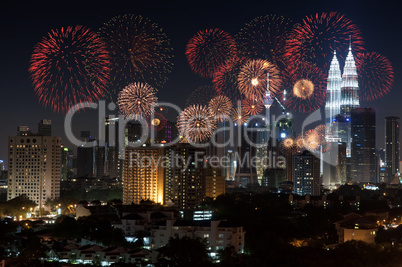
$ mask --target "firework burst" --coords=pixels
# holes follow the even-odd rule
[[[236,47],[234,39],[230,34],[220,29],[211,29],[200,31],[190,39],[186,47],[186,51],[185,53],[190,66],[193,71],[203,77],[207,77],[212,78],[217,69],[236,54]]]
[[[367,53],[363,53],[357,54],[356,58],[356,62],[359,81],[359,99],[366,101],[370,101],[375,100],[381,98],[390,92],[393,85],[394,79],[394,73],[392,65],[390,61],[384,56],[378,53],[374,52]]]
[[[212,81],[215,89],[219,95],[223,95],[227,96],[232,100],[232,104],[236,104],[238,100],[242,99],[238,84],[238,79],[240,71],[243,66],[247,61],[246,59],[238,58],[234,58],[228,61],[220,67],[217,70],[214,74],[214,77]]]
[[[295,139],[289,137],[285,139],[281,142],[281,152],[286,155],[294,155],[297,151],[297,149],[298,147]]]
[[[282,91],[280,97],[286,108],[301,112],[311,112],[321,107],[325,103],[326,95],[326,77],[322,70],[318,68],[314,65],[306,62],[299,64],[298,68],[288,67],[285,71],[283,77]],[[286,90],[286,96],[284,94],[284,90]],[[286,101],[283,99],[286,97]]]
[[[245,25],[235,37],[239,50],[239,54],[255,59],[264,59],[274,63],[277,66],[283,66],[284,64],[285,47],[289,33],[293,27],[292,21],[282,16],[272,15],[267,15],[265,16],[257,17]]]
[[[238,77],[238,82],[240,91],[245,97],[249,99],[253,99],[262,100],[265,95],[267,88],[267,74],[269,74],[269,88],[270,92],[274,95],[276,94],[281,84],[280,75],[278,69],[274,65],[269,62],[265,60],[251,60],[242,67]]]
[[[232,116],[232,120],[235,124],[240,125],[244,124],[245,123],[249,120],[250,116],[246,113],[245,109],[239,105],[235,108],[233,110],[231,116]]]
[[[153,112],[149,117],[148,115],[147,121],[149,122],[148,125],[157,129],[157,130],[161,130],[165,127],[166,121],[165,115],[164,117],[163,114],[157,112]]]
[[[303,136],[298,139],[302,141],[298,144],[300,148],[304,148],[309,150],[313,152],[320,152],[321,149],[323,152],[327,151],[328,147],[326,142],[325,135],[326,129],[327,129],[325,125],[318,125],[318,126],[311,130],[309,130],[303,133]]]
[[[364,50],[363,46],[364,44],[359,28],[349,19],[340,13],[334,12],[317,14],[305,17],[301,23],[297,24],[291,32],[285,48],[287,52],[285,56],[287,59],[288,64],[297,65],[305,60],[318,66],[324,66],[325,70],[331,59],[334,49],[338,51],[338,55],[343,55],[349,46],[349,37],[351,37],[352,45],[355,52],[360,52]]]
[[[167,81],[167,74],[171,72],[173,66],[172,59],[172,49],[169,43],[169,39],[159,26],[148,19],[141,16],[129,15],[122,15],[113,18],[102,26],[100,30],[100,35],[105,42],[113,64],[112,73],[113,80],[110,88],[123,88],[127,85],[134,82],[141,82],[151,84],[149,85],[160,87]],[[112,100],[115,92],[111,89],[110,93]]]
[[[177,125],[180,135],[184,137],[188,141],[196,143],[206,141],[213,133],[216,128],[216,122],[206,106],[196,105],[191,105],[183,110],[180,114],[178,118]]]
[[[98,101],[105,93],[107,89],[106,86],[109,81],[110,63],[108,55],[105,49],[105,45],[99,37],[87,27],[80,26],[62,28],[59,30],[53,30],[36,45],[31,56],[29,70],[33,83],[34,89],[42,105],[49,107],[55,112],[60,113],[65,113],[74,105],[84,101],[93,102]]]
[[[247,115],[253,116],[261,113],[263,109],[263,105],[262,101],[248,99],[244,99],[242,102],[242,105],[244,110]]]
[[[213,86],[207,85],[208,86],[203,86],[199,87],[190,94],[186,101],[186,106],[194,105],[198,104],[203,106],[208,105],[208,104],[212,98],[216,97],[218,94],[215,90]]]
[[[157,105],[157,100],[156,93],[154,88],[147,84],[139,83],[133,83],[125,87],[119,94],[117,103],[120,110],[122,114],[126,117],[138,118],[142,117],[145,118],[153,113],[154,109]]]
[[[231,114],[233,105],[231,101],[228,97],[220,95],[215,97],[209,102],[208,107],[210,114],[218,121],[226,121]]]

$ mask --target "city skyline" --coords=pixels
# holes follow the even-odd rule
[[[369,102],[361,101],[361,107],[375,107],[377,114],[376,125],[382,125],[386,116],[402,116],[397,104],[399,80],[398,57],[393,39],[398,37],[385,33],[391,30],[387,28],[382,31],[370,31],[384,22],[368,19],[370,12],[374,12],[374,6],[369,4],[353,12],[353,7],[343,7],[341,2],[333,7],[313,3],[302,6],[295,5],[286,9],[281,5],[275,4],[267,11],[256,9],[257,3],[249,3],[242,12],[240,3],[224,4],[217,4],[215,9],[209,10],[207,2],[201,9],[205,14],[196,16],[189,6],[181,6],[189,12],[183,12],[173,21],[168,20],[169,16],[163,13],[162,9],[175,11],[180,4],[176,2],[169,4],[158,3],[154,9],[146,5],[138,6],[136,12],[129,12],[122,6],[115,7],[110,11],[103,11],[96,15],[88,11],[90,15],[85,16],[85,11],[78,11],[75,16],[64,15],[56,6],[50,7],[50,12],[44,12],[41,18],[25,28],[20,25],[23,21],[31,19],[28,10],[29,5],[25,5],[18,14],[26,14],[23,18],[16,16],[11,18],[6,15],[2,19],[9,18],[4,25],[12,24],[6,28],[4,33],[8,40],[2,52],[9,51],[4,57],[4,64],[8,64],[0,75],[0,88],[5,94],[10,100],[4,101],[7,97],[3,97],[0,104],[5,113],[11,112],[12,116],[6,116],[5,123],[8,127],[4,128],[0,135],[0,158],[7,161],[7,136],[14,136],[18,125],[28,125],[36,132],[36,122],[42,119],[48,119],[52,120],[54,135],[61,136],[64,145],[69,146],[64,136],[63,126],[64,116],[52,113],[50,109],[42,107],[34,93],[27,68],[34,45],[51,29],[78,24],[86,25],[95,29],[115,15],[131,13],[148,17],[161,26],[170,38],[175,55],[173,71],[169,76],[169,80],[157,93],[159,100],[170,101],[183,107],[186,97],[198,87],[210,83],[207,79],[201,78],[192,73],[184,55],[185,46],[190,38],[200,29],[218,27],[234,34],[247,22],[258,16],[269,14],[277,14],[289,17],[294,21],[298,21],[306,15],[310,15],[322,11],[338,11],[345,14],[355,22],[362,30],[368,51],[376,51],[383,54],[390,59],[393,65],[395,74],[395,83],[390,93],[381,99]],[[76,133],[82,130],[90,130],[95,135],[93,131],[97,124],[95,112],[91,111],[79,115],[79,121],[74,121]],[[231,20],[219,16],[219,11],[231,12],[242,15],[236,20]],[[384,147],[384,130],[378,127],[377,140],[377,148]],[[13,33],[27,31],[29,27],[36,27],[26,36],[27,40],[23,42]],[[187,26],[177,27],[180,22],[180,18],[189,19],[191,12],[193,12],[193,24]],[[181,92],[180,97],[173,97],[170,91],[177,89]],[[295,118],[302,118],[306,115],[294,113]],[[15,47],[9,47],[13,40],[19,44]],[[392,12],[392,6],[388,6],[387,11]],[[205,23],[206,14],[211,18]],[[15,6],[8,9],[12,14]],[[16,88],[11,90],[4,89],[11,87]],[[17,89],[20,94],[13,94]],[[383,34],[382,38],[378,38],[379,34]],[[358,2],[351,5],[359,6]],[[343,67],[344,61],[339,63]],[[10,101],[17,97],[18,100]],[[18,20],[18,24],[12,22]],[[385,42],[388,46],[382,46]],[[39,8],[34,5],[33,9]],[[34,112],[23,112],[29,110]],[[80,121],[85,121],[85,125]]]

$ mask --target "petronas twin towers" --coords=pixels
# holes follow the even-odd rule
[[[343,75],[341,72],[339,62],[336,55],[336,51],[334,51],[334,55],[330,65],[327,89],[327,98],[325,108],[325,122],[327,129],[326,138],[327,142],[342,142],[346,143],[346,152],[347,156],[350,156],[351,141],[351,132],[350,115],[352,109],[360,107],[358,78],[355,60],[352,51],[351,46],[349,46],[349,50],[345,61],[345,65],[343,71]]]

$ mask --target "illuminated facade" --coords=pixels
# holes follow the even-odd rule
[[[226,180],[225,176],[221,175],[222,171],[218,168],[207,168],[206,171],[206,188],[205,186],[206,191],[205,196],[211,198],[215,200],[217,196],[224,194],[225,194]]]
[[[399,117],[394,117],[390,116],[385,118],[385,161],[387,177],[387,182],[390,183],[395,179],[395,175],[400,173],[399,165],[400,161],[400,155],[399,132]]]
[[[327,96],[325,108],[325,123],[327,127],[327,131],[326,138],[327,142],[336,142],[337,140],[334,118],[340,113],[341,93],[342,78],[339,63],[336,56],[336,51],[334,51],[334,55],[332,60],[330,66],[328,77]]]
[[[295,155],[294,156],[293,166],[294,174],[294,193],[300,195],[320,195],[320,161],[317,157],[307,150],[304,151]]]
[[[351,125],[350,118],[352,109],[360,107],[359,96],[358,76],[355,61],[352,52],[351,46],[350,45],[348,54],[346,58],[345,65],[343,72],[342,78],[341,93],[341,104],[340,108],[341,114],[345,119],[345,123],[341,124],[339,130],[339,136],[342,142],[345,142],[347,146],[346,149],[347,156],[350,157],[351,153],[351,142],[352,138],[351,133]]]
[[[194,147],[187,143],[180,143],[173,146],[167,147],[164,150],[164,204],[173,203],[176,208],[180,210],[195,210],[205,197],[206,177],[206,169],[203,163],[203,158],[206,153],[206,149]]]
[[[130,203],[139,204],[143,200],[150,200],[156,203],[163,203],[163,169],[160,161],[162,150],[158,148],[142,147],[140,148],[126,148],[123,166],[123,203],[126,204],[132,204]]]
[[[374,109],[370,108],[357,108],[351,110],[351,134],[352,138],[351,149],[351,178],[352,182],[377,183],[376,152],[376,114]]]
[[[55,199],[60,196],[61,158],[61,138],[59,137],[32,135],[22,135],[18,136],[9,137],[8,143],[9,155],[8,191],[7,196],[7,201],[24,194],[38,205],[38,209],[43,207],[47,199]]]

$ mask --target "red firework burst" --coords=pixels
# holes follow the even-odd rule
[[[269,74],[269,90],[274,96],[278,91],[281,84],[280,74],[278,70],[274,65],[269,62],[265,60],[251,60],[244,64],[239,74],[238,80],[240,92],[248,99],[253,99],[262,100],[266,93],[267,87],[267,74]]]
[[[256,115],[261,113],[263,109],[263,105],[262,101],[248,99],[244,99],[242,102],[242,106],[246,114],[252,116]]]
[[[49,107],[55,112],[60,113],[65,113],[73,106],[85,101],[92,102],[98,101],[106,92],[106,87],[109,81],[110,63],[105,44],[97,35],[88,28],[81,26],[73,26],[50,31],[46,37],[43,37],[41,41],[35,45],[34,50],[31,56],[29,70],[32,79],[35,92],[37,94],[42,105]]]
[[[148,116],[154,112],[154,109],[157,105],[157,100],[156,93],[154,88],[147,84],[139,83],[133,83],[125,87],[119,94],[117,103],[120,110],[123,115],[127,117],[139,118],[140,117],[144,118]]]
[[[234,39],[230,34],[220,29],[209,29],[198,32],[195,36],[191,38],[186,47],[186,51],[185,53],[190,66],[193,71],[203,77],[207,77],[212,78],[215,71],[229,59],[233,57],[236,53],[236,47]]]
[[[394,73],[392,65],[390,61],[384,56],[378,53],[374,52],[368,52],[366,53],[361,53],[357,54],[356,58],[356,62],[359,81],[359,99],[366,101],[370,101],[375,100],[381,98],[390,92],[394,82]]]
[[[318,109],[325,103],[326,95],[326,77],[322,70],[314,65],[306,62],[297,65],[297,69],[289,67],[285,70],[283,78],[282,90],[280,97],[286,108],[304,113],[313,111]],[[286,102],[285,99],[284,90],[286,90]]]
[[[242,67],[248,60],[241,58],[232,58],[231,60],[225,61],[227,62],[218,68],[214,75],[213,81],[214,87],[218,94],[226,96],[230,98],[232,102],[232,104],[236,104],[238,100],[242,99],[238,84],[238,78],[240,71]]]
[[[265,15],[267,16],[258,17],[246,24],[235,37],[237,43],[239,48],[239,53],[253,59],[264,59],[274,63],[277,66],[283,67],[284,63],[285,47],[290,32],[293,28],[293,24],[291,20],[282,16],[274,15]]]
[[[338,51],[337,55],[344,55],[348,49],[351,36],[352,45],[354,52],[360,52],[364,50],[363,46],[364,44],[360,30],[350,19],[339,13],[335,12],[317,14],[305,17],[301,23],[297,24],[291,32],[286,45],[286,56],[288,64],[297,65],[303,61],[307,61],[313,63],[318,66],[324,66],[324,70],[329,65],[334,49]]]

